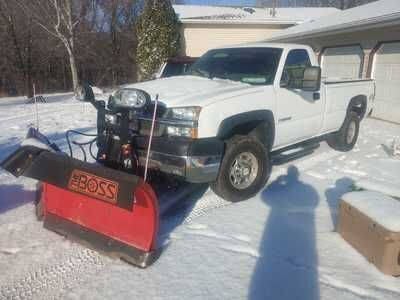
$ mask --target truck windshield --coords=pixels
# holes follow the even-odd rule
[[[193,63],[189,62],[170,62],[168,61],[162,73],[161,77],[167,77],[178,76],[184,74],[190,67]]]
[[[241,82],[256,85],[268,85],[273,83],[280,58],[283,50],[279,48],[267,48],[255,47],[253,48],[231,48],[210,50],[191,66],[186,75],[191,75],[209,78],[218,78]]]

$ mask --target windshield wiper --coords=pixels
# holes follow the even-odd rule
[[[211,75],[207,72],[203,70],[199,69],[192,69],[191,71],[198,74],[199,75],[201,76],[199,77],[205,77],[211,79],[210,76]]]

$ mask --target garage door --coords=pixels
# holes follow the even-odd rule
[[[372,75],[376,82],[376,89],[375,106],[373,112],[373,116],[383,119],[395,122],[400,123],[400,42],[394,43],[384,43],[375,54]]]
[[[323,53],[322,60],[322,77],[335,78],[352,79],[361,78],[362,72],[363,51],[360,46],[348,46],[344,47],[326,48]]]

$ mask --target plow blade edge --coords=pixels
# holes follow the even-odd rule
[[[104,252],[121,258],[140,267],[145,267],[149,265],[157,258],[159,253],[156,249],[156,241],[158,229],[158,203],[153,189],[139,177],[95,164],[85,162],[72,158],[60,152],[53,152],[33,146],[22,146],[1,163],[1,167],[17,177],[22,176],[36,179],[42,182],[42,190],[40,200],[45,227]]]

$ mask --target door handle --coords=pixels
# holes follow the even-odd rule
[[[318,92],[314,92],[313,95],[313,100],[315,101],[320,100],[320,93]]]
[[[289,121],[293,118],[291,116],[289,117],[282,118],[278,120],[278,123],[282,122]]]

